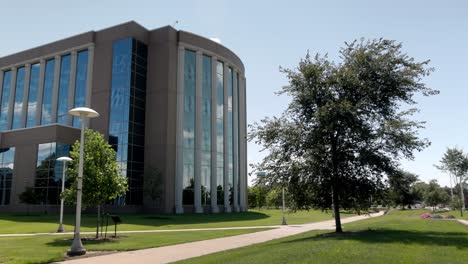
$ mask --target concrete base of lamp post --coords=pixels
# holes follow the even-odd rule
[[[59,226],[57,230],[57,233],[61,233],[64,232],[64,229],[62,224],[59,224]]]
[[[70,250],[67,251],[67,255],[70,256],[80,256],[86,254],[86,250],[83,246],[79,235],[75,234],[75,236],[71,247]]]

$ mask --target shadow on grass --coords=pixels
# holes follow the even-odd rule
[[[395,230],[385,229],[377,229],[379,230],[374,230],[355,232],[344,232],[343,234],[327,233],[309,237],[285,241],[281,243],[290,243],[311,241],[319,241],[323,240],[332,241],[343,241],[352,240],[367,243],[377,244],[378,243],[384,244],[389,243],[402,243],[408,245],[414,244],[423,245],[448,246],[454,246],[458,249],[468,249],[468,234],[460,232],[446,232],[424,231]]]
[[[61,238],[57,238],[50,242],[47,242],[46,245],[56,247],[66,247],[71,245],[73,240],[73,238],[66,238],[68,239]],[[85,246],[93,245],[108,244],[112,244],[117,243],[119,239],[123,239],[121,238],[116,239],[110,238],[112,239],[98,239],[100,240],[88,239],[82,241],[87,245]]]

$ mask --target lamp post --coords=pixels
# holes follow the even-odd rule
[[[74,238],[73,242],[69,251],[67,251],[67,255],[71,256],[82,255],[86,253],[86,251],[82,244],[80,236],[81,207],[82,195],[82,188],[83,166],[84,144],[84,133],[86,125],[87,118],[92,118],[100,116],[97,112],[92,109],[84,107],[77,107],[79,108],[70,109],[68,113],[73,116],[81,117],[81,126],[80,145],[79,164],[78,168],[77,189],[77,195],[76,214],[75,227]]]
[[[287,225],[285,214],[285,200],[284,183],[284,178],[283,176],[282,183],[282,225]]]
[[[62,193],[64,192],[64,188],[65,174],[67,162],[73,161],[72,160],[72,159],[68,157],[60,157],[56,160],[58,161],[62,161],[63,163],[62,182],[61,194]],[[61,197],[60,212],[60,217],[59,226],[57,232],[60,233],[64,231],[63,226],[63,211],[64,201],[63,197]]]
[[[285,215],[285,204],[284,187],[284,176],[285,172],[282,172],[282,182],[281,180],[282,188],[282,225],[287,225],[287,223]],[[257,177],[264,177],[268,174],[267,173],[263,171],[260,171],[256,173]]]

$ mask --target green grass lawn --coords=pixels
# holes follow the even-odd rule
[[[315,231],[243,248],[209,255],[184,261],[181,263],[239,263],[243,264],[250,263],[347,263],[377,263],[381,264],[390,263],[468,263],[468,228],[454,221],[446,220],[432,220],[420,219],[419,215],[427,210],[407,210],[405,211],[393,211],[389,215],[344,225],[344,229],[347,233],[335,236],[328,231]]]
[[[459,211],[453,211],[445,212],[435,213],[433,214],[448,215],[452,215],[456,217],[457,219],[461,219],[468,220],[468,211],[464,210],[466,211],[463,211],[463,216],[461,216],[461,212]]]
[[[72,241],[72,235],[60,236],[41,235],[30,237],[4,237],[0,238],[0,263],[47,263],[64,260],[66,251],[70,248]],[[195,231],[179,232],[124,234],[118,239],[109,241],[83,241],[84,247],[89,251],[123,251],[170,245],[216,238],[237,235],[260,231],[267,229],[253,229],[247,230],[242,230]]]
[[[161,229],[178,229],[201,228],[233,227],[277,225],[281,224],[281,210],[250,210],[250,212],[226,214],[194,214],[172,215],[155,215],[135,214],[121,215],[123,223],[118,226],[118,230],[138,230]],[[58,226],[58,215],[36,215],[14,214],[0,214],[0,234],[30,233],[55,232]],[[287,220],[289,224],[298,224],[332,219],[331,214],[315,210],[309,211],[300,211],[287,214]],[[94,231],[96,224],[96,215],[85,215],[82,218],[81,231]],[[65,231],[73,231],[74,215],[69,214],[64,216],[64,227]],[[114,229],[109,218],[110,230]],[[343,217],[350,216],[350,214],[343,214]]]

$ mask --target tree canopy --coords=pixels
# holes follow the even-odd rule
[[[339,210],[341,206],[360,208],[369,205],[370,198],[379,194],[383,186],[383,177],[397,173],[400,158],[413,158],[413,152],[422,150],[429,144],[428,140],[418,138],[417,132],[425,123],[412,120],[410,116],[416,112],[414,96],[420,94],[427,96],[439,93],[426,86],[421,80],[434,69],[428,67],[429,61],[418,62],[402,52],[402,45],[391,40],[380,39],[367,41],[362,39],[345,44],[340,50],[341,62],[335,63],[325,56],[307,54],[305,58],[301,60],[297,69],[280,69],[289,79],[289,85],[283,87],[279,94],[286,94],[291,98],[291,102],[281,117],[266,118],[252,125],[249,137],[268,150],[267,156],[255,166],[257,170],[266,171],[270,175],[266,182],[277,182],[285,180],[294,202],[293,207],[297,209],[313,207],[327,209],[333,207],[335,213],[336,231],[342,232]]]
[[[395,206],[401,205],[403,207],[412,205],[415,200],[415,196],[413,186],[418,180],[418,176],[412,173],[404,171],[399,171],[390,176],[388,180],[389,184],[389,198]]]
[[[84,207],[95,207],[125,194],[128,188],[127,179],[121,175],[120,171],[117,165],[115,152],[104,138],[99,132],[88,129],[85,132],[84,158],[83,175],[83,190],[82,202]],[[70,154],[72,160],[67,170],[69,179],[73,182],[70,187],[65,191],[64,195],[67,201],[72,202],[76,202],[76,193],[80,145],[79,141],[76,141],[72,147]]]
[[[465,209],[464,184],[467,179],[468,171],[468,156],[462,151],[464,150],[454,147],[456,148],[448,148],[440,161],[440,165],[435,167],[449,174],[450,178],[450,185],[452,200],[454,199],[453,194],[452,183],[454,182],[456,187],[457,185],[460,189],[459,193],[460,197],[459,201],[454,204],[460,204],[461,213],[463,216],[463,210]]]

